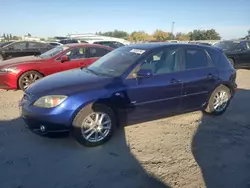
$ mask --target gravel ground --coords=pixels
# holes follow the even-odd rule
[[[85,148],[76,143],[71,137],[67,137],[54,139],[41,137],[30,132],[23,126],[23,122],[19,118],[17,103],[22,95],[21,91],[0,91],[0,188],[97,188],[101,187],[138,188],[148,187],[152,188],[163,187],[181,187],[194,188],[199,187],[224,188],[250,188],[250,104],[250,71],[244,70],[239,70],[237,80],[239,89],[227,112],[223,116],[213,117],[206,115],[199,111],[148,122],[136,124],[119,129],[114,137],[105,145],[94,148]]]

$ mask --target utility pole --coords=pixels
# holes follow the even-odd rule
[[[172,22],[172,30],[171,28],[172,37],[171,37],[173,41],[174,33],[173,35],[174,27],[175,22]]]

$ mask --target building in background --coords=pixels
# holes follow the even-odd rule
[[[27,36],[23,36],[22,35],[21,40],[26,41],[35,41],[40,42],[41,40],[41,38],[37,37]]]

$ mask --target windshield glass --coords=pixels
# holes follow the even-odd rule
[[[50,58],[57,55],[61,52],[69,48],[65,46],[59,46],[57,47],[56,47],[40,55],[41,58]]]
[[[0,47],[3,47],[13,42],[3,42],[5,43],[0,43]]]
[[[238,41],[221,41],[223,42],[219,42],[214,45],[215,47],[220,48],[226,50],[233,50],[241,43]]]
[[[96,61],[87,68],[88,69],[93,72],[98,74],[102,74],[107,76],[118,77],[120,76],[127,71],[129,67],[135,63],[142,55],[145,51],[145,50],[138,49],[134,49],[130,47],[121,47],[107,54]]]

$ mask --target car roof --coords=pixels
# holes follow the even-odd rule
[[[151,50],[163,47],[169,47],[173,46],[180,47],[195,47],[199,48],[214,49],[218,49],[212,46],[205,45],[199,44],[182,43],[177,43],[161,42],[152,42],[150,43],[144,43],[128,45],[127,47],[134,48],[142,49],[147,50]]]
[[[76,47],[99,47],[103,48],[114,49],[110,47],[97,44],[82,43],[69,43],[71,44],[66,44],[63,46],[71,47],[69,48]]]

